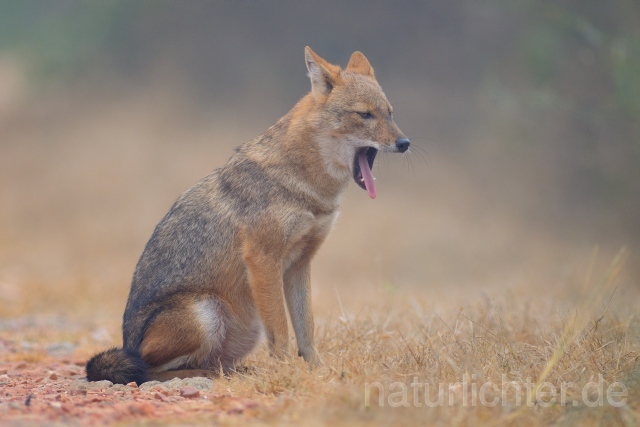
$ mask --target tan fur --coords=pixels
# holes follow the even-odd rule
[[[140,349],[141,356],[152,369],[163,365],[182,355],[194,353],[199,347],[204,338],[199,326],[195,321],[193,314],[188,309],[180,308],[173,310],[168,310],[160,314],[146,331],[143,342]],[[168,349],[165,342],[172,342],[172,346]]]
[[[372,67],[362,53],[354,52],[345,70],[329,63],[307,47],[304,54],[313,89],[296,106],[260,137],[241,146],[227,164],[199,182],[182,196],[156,228],[137,266],[125,312],[123,329],[124,349],[109,352],[111,363],[102,368],[101,354],[92,359],[90,379],[130,377],[122,373],[114,375],[113,360],[130,360],[133,367],[137,353],[148,370],[132,380],[161,379],[202,374],[202,370],[230,370],[253,348],[264,330],[272,356],[287,356],[289,344],[287,310],[290,316],[300,356],[314,365],[321,362],[314,344],[314,321],[311,307],[310,262],[329,232],[337,216],[340,196],[349,182],[356,177],[357,153],[372,149],[390,152],[406,151],[409,143],[393,121],[391,107],[375,78]],[[406,141],[402,151],[398,141]]]

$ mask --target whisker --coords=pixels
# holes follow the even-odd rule
[[[403,161],[406,165],[407,169],[407,173],[410,173],[413,168],[410,158],[407,154],[406,151],[403,155]],[[413,170],[413,173],[415,177],[415,170]]]
[[[414,148],[420,151],[425,153],[426,155],[427,151],[426,148],[425,148],[418,144],[414,143],[410,145],[410,148]]]
[[[414,166],[410,155],[408,155],[409,153],[407,152],[405,156],[407,160],[409,165],[410,165],[414,179],[416,176],[416,174]]]
[[[410,149],[409,147],[409,152],[416,154],[428,167],[429,163],[428,158],[429,158],[427,150],[419,145],[415,144],[411,144]]]
[[[416,151],[417,152],[412,152],[422,160],[427,167],[430,167],[429,159],[422,154]]]

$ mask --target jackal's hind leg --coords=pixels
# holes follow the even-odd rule
[[[220,302],[213,298],[197,298],[186,296],[172,298],[171,304],[167,304],[168,309],[159,313],[150,324],[145,332],[140,348],[141,357],[149,367],[151,378],[156,379],[161,378],[170,379],[176,377],[202,376],[211,370],[215,370],[219,365],[225,334],[225,324]]]

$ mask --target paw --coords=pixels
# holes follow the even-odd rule
[[[323,364],[319,354],[315,346],[305,350],[299,350],[298,355],[303,357],[306,362],[313,367],[321,366]]]

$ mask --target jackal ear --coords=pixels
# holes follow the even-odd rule
[[[348,64],[345,70],[346,71],[357,73],[374,77],[374,70],[365,56],[365,55],[358,51],[355,51],[351,56]]]
[[[327,96],[331,91],[335,85],[339,83],[341,78],[340,76],[341,70],[338,66],[331,64],[312,51],[308,45],[305,49],[305,60],[312,87],[312,91],[315,96]]]

